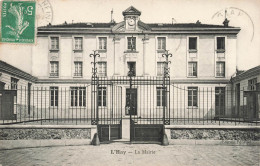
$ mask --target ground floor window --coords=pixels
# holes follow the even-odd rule
[[[157,87],[156,90],[157,95],[156,93],[157,96],[157,106],[165,106],[166,102],[165,92],[163,87]]]
[[[98,106],[106,106],[107,91],[107,88],[105,87],[99,87],[98,90]]]
[[[198,87],[188,87],[188,106],[192,106],[197,107],[198,105],[198,100],[197,102],[198,96]]]
[[[86,104],[86,88],[84,87],[72,87],[70,88],[71,94],[71,106],[84,106],[85,108]]]
[[[50,87],[50,98],[51,106],[58,106],[58,87]]]

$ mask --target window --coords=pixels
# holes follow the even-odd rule
[[[74,62],[75,69],[74,76],[80,76],[81,78],[82,74],[82,62]]]
[[[98,62],[98,75],[102,77],[105,77],[107,74],[107,63],[105,62]]]
[[[189,37],[189,50],[197,50],[197,37]]]
[[[188,65],[188,76],[195,76],[196,78],[197,74],[197,62],[189,62]]]
[[[15,78],[11,77],[11,88],[12,90],[16,90],[18,86],[18,82],[19,80]]]
[[[50,64],[50,75],[51,77],[55,77],[59,76],[59,62],[53,61],[51,61]]]
[[[164,62],[157,62],[157,76],[163,76],[164,74]]]
[[[50,87],[50,91],[51,95],[50,93],[51,101],[51,106],[58,106],[58,87]]]
[[[216,76],[219,77],[225,77],[225,62],[217,62],[216,67]]]
[[[106,50],[107,48],[107,38],[105,37],[99,37],[99,50]]]
[[[86,88],[84,87],[72,87],[70,88],[71,94],[71,106],[84,106],[85,108],[86,104]]]
[[[128,68],[128,75],[130,71],[132,72],[133,76],[136,76],[136,62],[127,62]]]
[[[59,48],[59,37],[51,37],[51,50],[58,50]]]
[[[127,47],[128,45],[127,49],[132,51],[135,50],[136,50],[136,37],[127,37],[127,43],[128,41]]]
[[[98,90],[98,106],[106,106],[106,87],[99,87]]]
[[[188,87],[188,106],[192,106],[197,107],[198,105],[197,101],[198,95],[198,88],[196,87]]]
[[[77,50],[82,50],[83,46],[82,48],[83,44],[83,38],[81,37],[75,37],[74,40],[75,44],[74,49]]]
[[[255,91],[256,89],[257,78],[253,78],[253,79],[248,80],[248,90]]]
[[[158,87],[156,88],[157,98],[157,106],[166,106],[166,100],[165,102],[166,99],[165,92],[163,87]]]
[[[217,37],[217,50],[225,50],[225,37]]]
[[[158,37],[157,40],[158,44],[157,42],[158,46],[157,49],[160,50],[166,50],[166,38],[164,37]]]

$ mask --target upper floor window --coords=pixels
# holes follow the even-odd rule
[[[257,78],[253,78],[253,79],[248,80],[248,90],[255,91],[256,89]]]
[[[74,48],[76,50],[82,50],[83,48],[83,38],[81,37],[75,37],[74,40],[74,45],[75,43]]]
[[[59,62],[55,61],[51,61],[50,64],[50,76],[54,76],[55,77],[59,76]]]
[[[160,50],[166,50],[166,37],[158,37],[157,40],[157,46],[158,44],[157,49]]]
[[[107,94],[106,91],[106,87],[99,87],[98,90],[98,106],[104,106],[105,108],[106,104],[106,98]]]
[[[189,50],[197,50],[197,37],[189,37]]]
[[[225,37],[217,37],[217,50],[225,50]]]
[[[107,48],[107,38],[105,37],[100,37],[98,38],[99,40],[99,50],[106,50]]]
[[[217,62],[216,65],[216,76],[219,77],[225,77],[225,62]]]
[[[51,50],[59,50],[59,37],[51,37]]]
[[[164,62],[157,62],[157,76],[163,76],[164,74]]]
[[[51,106],[58,106],[58,87],[50,87],[50,91],[51,95],[50,93],[51,100],[50,98],[51,102]]]
[[[196,77],[197,75],[197,62],[189,62],[188,65],[188,76],[192,76]]]
[[[86,104],[86,87],[72,87],[70,88],[71,98],[71,106],[84,106],[85,108]]]
[[[133,51],[137,50],[136,49],[136,37],[127,37],[127,49]]]
[[[127,62],[128,68],[128,75],[130,71],[132,72],[133,76],[136,76],[136,62]]]
[[[97,71],[99,76],[103,77],[107,76],[107,63],[105,62],[98,62],[98,71]]]
[[[18,82],[19,80],[15,78],[11,77],[11,88],[12,90],[16,90],[18,86]]]
[[[198,105],[197,98],[198,100],[198,87],[188,87],[188,106],[192,106],[197,107]]]
[[[82,76],[82,62],[74,62],[75,69],[74,74],[74,76]]]

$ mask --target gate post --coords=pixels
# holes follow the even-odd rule
[[[90,54],[90,57],[93,57],[93,62],[90,63],[93,64],[92,72],[91,83],[91,96],[92,94],[91,101],[91,124],[94,125],[98,125],[99,121],[98,108],[98,83],[97,70],[96,63],[97,65],[96,58],[96,57],[100,57],[100,56],[95,49],[93,54]],[[92,141],[92,144],[95,145],[100,145],[100,143],[98,133],[98,126],[97,129],[97,134],[96,132]]]
[[[167,93],[170,92],[170,75],[169,72],[170,72],[170,68],[167,66],[172,62],[167,58],[172,57],[172,54],[168,52],[170,50],[165,50],[165,53],[161,55],[163,56],[161,57],[165,57],[164,65],[164,69],[163,84],[163,97],[164,101],[163,106],[163,124],[166,125],[170,125],[170,93],[169,94]],[[168,110],[168,117],[167,119],[165,118],[166,114],[166,110],[167,112]],[[168,95],[169,95],[168,101],[167,98]],[[168,88],[167,90],[167,86],[169,86]],[[166,109],[167,107],[167,110]]]
[[[133,103],[132,99],[133,101],[132,90],[132,84],[133,86],[132,82],[132,78],[134,75],[134,71],[132,70],[131,69],[128,73],[129,78],[130,90],[130,103],[129,101],[130,105],[130,111],[129,109],[130,118],[130,126],[133,125],[132,117],[133,109]],[[132,142],[132,137],[133,139],[132,133],[130,130],[130,142]]]

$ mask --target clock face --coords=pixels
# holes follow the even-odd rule
[[[135,22],[134,19],[129,19],[128,22],[129,25],[132,26],[136,23]]]

